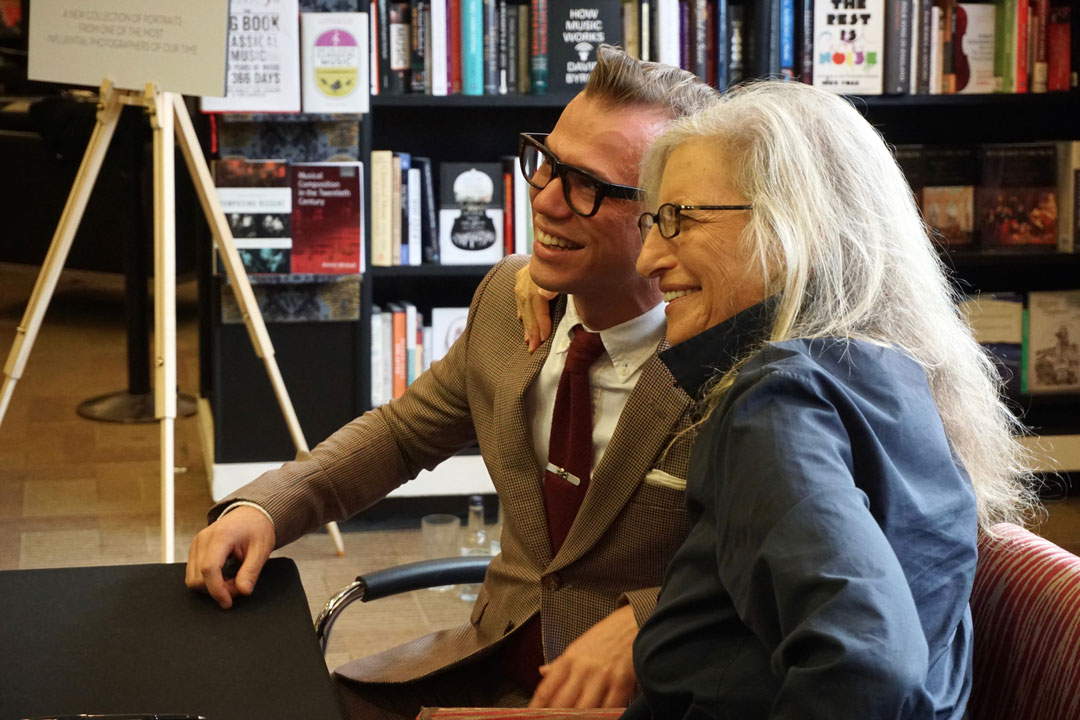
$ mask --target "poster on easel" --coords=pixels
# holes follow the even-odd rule
[[[29,29],[28,77],[32,80],[98,87],[105,78],[116,88],[143,91],[147,83],[153,82],[159,90],[194,95],[221,94],[225,88],[225,60],[228,8],[228,0],[216,0],[187,5],[164,0],[33,0]]]
[[[297,0],[230,0],[226,86],[224,97],[215,97],[204,94],[201,107],[204,112],[299,112],[301,108],[299,42],[299,13]]]

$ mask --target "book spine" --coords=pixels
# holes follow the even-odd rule
[[[805,84],[812,84],[814,58],[813,53],[813,0],[798,0],[797,8],[799,13],[799,21],[796,31],[796,37],[798,52],[798,79]]]
[[[548,87],[548,11],[547,0],[530,0],[530,92],[534,95],[545,95]]]
[[[370,326],[371,347],[370,352],[371,356],[370,367],[370,396],[369,403],[372,408],[379,407],[387,401],[383,398],[383,378],[385,374],[385,350],[382,336],[383,314],[379,306],[373,305],[371,309]]]
[[[497,5],[497,0],[481,0],[483,15],[483,40],[482,44],[483,60],[483,94],[488,95],[499,95],[499,74],[498,70],[499,54],[499,23]]]
[[[909,73],[910,67],[913,0],[886,0],[885,59],[885,75],[884,94],[908,94],[911,83]]]
[[[690,7],[690,0],[679,0],[678,4],[679,20],[679,60],[678,67],[685,70],[692,70],[692,53],[693,49],[692,38],[692,28],[693,18]]]
[[[641,0],[640,7],[640,20],[639,24],[640,34],[640,58],[644,61],[650,61],[653,55],[652,49],[654,41],[652,34],[652,6],[650,0]]]
[[[424,93],[427,76],[425,70],[426,57],[424,44],[427,33],[426,22],[426,12],[427,4],[426,0],[412,0],[410,4],[411,19],[410,30],[410,78],[409,87],[412,93]]]
[[[430,24],[431,41],[430,46],[430,77],[431,95],[436,96],[444,96],[448,94],[448,59],[447,0],[433,0],[430,4],[431,9]]]
[[[779,70],[782,77],[792,81],[796,77],[795,38],[795,11],[794,0],[779,0]]]
[[[413,158],[414,164],[418,165],[420,170],[421,210],[421,228],[422,262],[435,264],[439,263],[439,241],[437,223],[437,203],[434,192],[432,163],[430,158]]]
[[[496,42],[497,52],[496,69],[497,77],[496,90],[497,94],[504,95],[508,94],[509,90],[508,74],[510,65],[509,56],[509,38],[510,30],[507,0],[496,0],[495,6],[496,12]]]
[[[729,73],[729,84],[733,85],[741,82],[747,77],[745,72],[747,52],[746,28],[745,21],[746,15],[744,5],[733,5],[728,7]]]
[[[380,64],[380,51],[382,46],[379,35],[379,30],[382,25],[380,20],[377,0],[371,0],[368,6],[369,10],[369,53],[370,59],[369,72],[370,94],[376,97],[379,93],[381,81]]]
[[[406,310],[399,306],[394,309],[392,317],[392,398],[399,398],[404,392],[408,384],[407,365],[406,328]]]
[[[467,95],[482,95],[484,91],[483,25],[483,0],[461,0],[462,14],[462,62],[463,92]]]
[[[919,4],[918,10],[919,14],[919,38],[917,54],[917,94],[930,94],[931,74],[932,37],[934,30],[932,0],[916,0]]]
[[[956,79],[954,65],[954,58],[955,16],[955,0],[943,0],[942,11],[942,94],[956,94]]]
[[[391,162],[391,181],[390,185],[391,195],[390,205],[391,209],[391,266],[401,266],[402,231],[402,158],[400,154],[394,153]]]
[[[640,59],[640,51],[639,7],[636,0],[623,0],[622,5],[623,33],[623,45],[627,53],[632,57]]]
[[[1064,141],[1057,143],[1057,187],[1058,209],[1058,242],[1057,247],[1059,252],[1072,253],[1077,249],[1078,226],[1080,222],[1077,205],[1080,200],[1080,190],[1077,186],[1077,181],[1080,174],[1080,141]]]
[[[653,29],[657,36],[656,41],[658,54],[654,59],[661,63],[673,66],[680,66],[681,45],[680,40],[680,33],[682,24],[680,20],[680,5],[679,0],[652,0],[656,7],[657,15]]]
[[[519,57],[520,49],[519,21],[518,17],[521,6],[510,4],[506,7],[506,94],[519,95],[518,72],[520,61]]]
[[[529,50],[530,16],[530,9],[527,4],[518,6],[517,25],[518,49],[517,61],[518,89],[518,94],[526,94],[530,92],[530,65],[531,59]]]
[[[1048,71],[1047,84],[1049,92],[1066,91],[1070,89],[1071,57],[1071,38],[1070,7],[1055,5],[1051,10],[1047,34]]]
[[[1031,93],[1044,93],[1048,91],[1048,41],[1050,6],[1050,0],[1034,0],[1033,25],[1034,51],[1033,55],[1034,59],[1031,75]]]
[[[514,210],[514,252],[521,254],[529,254],[532,248],[530,233],[531,217],[531,207],[529,191],[529,186],[515,164],[515,170],[513,174]]]
[[[389,81],[386,91],[393,94],[403,94],[409,86],[409,78],[411,63],[411,28],[410,11],[408,3],[390,3],[389,8]]]
[[[513,157],[508,157],[503,159],[503,172],[502,176],[503,186],[503,233],[504,255],[512,255],[515,251],[515,228],[513,177],[517,159]]]
[[[707,0],[693,0],[693,25],[694,35],[693,72],[702,80],[708,83],[708,49],[709,41],[708,4]]]
[[[942,94],[943,67],[942,63],[943,53],[944,20],[940,6],[933,6],[931,10],[931,24],[930,85],[929,94]]]
[[[729,60],[729,39],[728,4],[727,0],[717,0],[713,7],[715,8],[713,15],[715,39],[715,46],[712,53],[713,61],[715,65],[714,83],[716,87],[722,91],[726,90],[730,83],[730,77],[728,64]]]
[[[405,313],[405,381],[406,387],[412,384],[417,376],[417,351],[418,347],[417,336],[417,308],[412,302],[403,302]]]
[[[380,93],[390,92],[391,81],[390,62],[390,25],[391,21],[390,12],[390,2],[386,0],[375,0],[377,23],[377,37],[379,89]]]
[[[459,94],[463,92],[462,42],[463,37],[462,12],[462,0],[448,0],[447,12],[448,78],[449,94]]]
[[[1029,0],[1016,0],[1016,18],[1015,37],[1016,47],[1015,51],[1016,63],[1015,73],[1016,85],[1015,93],[1028,93],[1028,45],[1029,23]]]
[[[1016,93],[1016,74],[1017,60],[1015,55],[1016,49],[1016,38],[1017,20],[1016,16],[1017,0],[999,0],[998,7],[1000,12],[996,17],[996,28],[995,73],[1001,77],[999,91],[1005,93]]]
[[[371,223],[372,267],[388,267],[392,265],[392,193],[391,189],[392,177],[392,153],[388,151],[372,151],[370,156],[371,178]]]
[[[407,196],[408,260],[408,264],[412,266],[420,266],[422,259],[421,239],[422,233],[422,215],[421,206],[422,184],[421,169],[410,166],[406,185],[407,189]]]

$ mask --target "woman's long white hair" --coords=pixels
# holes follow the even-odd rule
[[[901,347],[924,368],[950,444],[974,483],[980,529],[987,532],[996,521],[1026,522],[1039,507],[1032,491],[1031,457],[1015,437],[1025,430],[999,398],[1000,381],[992,362],[976,341],[958,309],[956,295],[922,221],[909,186],[879,133],[843,98],[800,83],[769,81],[748,84],[730,91],[707,110],[679,120],[651,146],[643,161],[642,180],[653,208],[667,158],[682,143],[702,139],[717,143],[734,175],[729,179],[754,207],[742,237],[766,279],[767,294],[781,295],[770,340],[813,337],[859,338]],[[730,386],[738,366],[713,385],[706,401],[711,411]]]

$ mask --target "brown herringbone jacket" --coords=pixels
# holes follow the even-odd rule
[[[515,273],[528,259],[510,256],[487,274],[474,295],[466,329],[445,358],[435,363],[400,398],[349,423],[305,456],[259,478],[211,510],[211,520],[234,499],[258,502],[274,518],[278,547],[330,521],[343,520],[371,505],[424,468],[429,468],[476,441],[504,509],[502,554],[491,563],[468,625],[432,634],[338,669],[342,675],[367,682],[402,682],[417,679],[459,663],[491,647],[538,612],[542,615],[544,650],[549,662],[570,643],[623,602],[630,602],[640,625],[652,610],[667,562],[687,535],[683,492],[671,478],[686,478],[691,440],[687,434],[671,445],[671,438],[688,425],[689,397],[674,385],[673,377],[655,355],[646,364],[601,461],[594,470],[585,500],[564,544],[554,558],[550,551],[542,491],[543,473],[536,460],[523,398],[545,361],[551,341],[530,356],[523,343],[513,295]],[[552,311],[557,325],[565,304],[561,298]]]

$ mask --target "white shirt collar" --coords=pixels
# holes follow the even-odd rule
[[[653,308],[638,316],[600,332],[606,353],[620,378],[629,378],[652,356],[666,331],[665,303],[657,303]],[[582,321],[576,310],[573,295],[568,295],[564,314],[556,331],[553,353],[565,354],[569,347],[573,327],[580,323],[588,330],[588,326]]]

